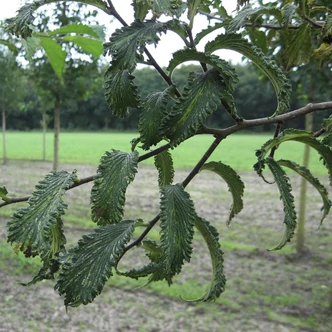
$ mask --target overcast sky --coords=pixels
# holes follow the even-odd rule
[[[166,66],[171,58],[172,52],[183,47],[183,43],[180,38],[175,33],[169,32],[165,35],[163,34],[157,48],[155,50],[154,46],[149,46],[150,51],[162,66]],[[20,0],[0,0],[0,19],[2,19],[15,16],[15,14],[20,4]],[[121,16],[129,23],[132,21],[133,15],[132,5],[130,5],[131,1],[121,0],[113,0],[113,4]],[[118,22],[114,21],[110,24],[110,16],[100,11],[99,20],[100,18],[100,24],[106,25],[109,35],[117,28],[122,27]],[[241,61],[241,55],[234,52],[226,51],[217,53],[225,59],[231,61],[234,63]],[[204,16],[199,15],[195,21],[195,25],[198,27],[198,31],[208,24],[208,23]],[[237,0],[226,0],[224,3],[229,12],[235,10],[237,2]]]

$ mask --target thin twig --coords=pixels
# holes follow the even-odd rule
[[[282,125],[283,124],[279,122],[279,124],[278,122],[275,130],[274,137],[275,138],[277,138],[281,130]],[[278,146],[277,144],[275,147],[274,145],[270,152],[269,156],[272,158],[273,158],[276,150],[277,150]]]
[[[149,64],[153,66],[162,77],[169,86],[174,86],[175,88],[175,94],[179,97],[181,97],[181,93],[175,86],[175,85],[169,76],[160,66],[146,47],[144,47],[144,52],[148,58],[149,60]],[[116,10],[111,0],[107,0],[109,10],[111,15],[115,17],[123,26],[128,26],[127,22],[126,22]]]

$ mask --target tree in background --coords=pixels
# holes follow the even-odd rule
[[[6,122],[7,114],[21,109],[25,93],[26,93],[25,87],[27,82],[20,67],[16,61],[16,56],[18,53],[18,49],[15,45],[15,41],[5,36],[5,32],[0,28],[0,37],[2,37],[0,40],[0,104],[2,124],[3,155],[3,164],[7,164],[6,126]]]
[[[104,37],[103,27],[98,25],[83,25],[82,21],[90,22],[89,17],[95,18],[96,12],[86,12],[84,4],[75,4],[70,6],[66,1],[55,5],[52,16],[49,16],[45,11],[38,14],[36,20],[36,28],[39,32],[33,32],[24,42],[26,49],[27,55],[30,60],[30,68],[33,75],[33,81],[37,91],[40,91],[42,101],[46,101],[46,105],[53,104],[54,151],[53,162],[53,169],[57,171],[59,164],[59,143],[61,107],[71,105],[71,107],[76,107],[78,101],[86,99],[90,92],[90,88],[85,83],[84,77],[86,73],[85,67],[90,67],[90,71],[95,71],[97,58],[101,55],[102,47],[101,41]],[[76,56],[82,52],[86,54],[86,60]],[[49,25],[58,27],[57,29],[49,30]],[[34,53],[40,48],[45,52],[42,53]],[[47,110],[41,109],[42,114],[46,114]],[[29,4],[22,7],[28,8]]]
[[[297,218],[291,180],[284,169],[290,169],[306,179],[320,194],[323,206],[320,224],[327,217],[332,206],[327,189],[308,169],[291,160],[277,159],[278,147],[292,141],[300,142],[316,150],[327,170],[332,185],[332,116],[327,117],[317,132],[282,127],[286,121],[314,112],[332,109],[332,101],[319,102],[291,110],[291,86],[285,74],[272,58],[279,42],[282,46],[283,65],[287,69],[306,62],[306,56],[294,57],[294,52],[308,45],[307,34],[318,28],[320,40],[310,41],[310,48],[323,62],[332,57],[331,37],[332,33],[331,9],[328,5],[318,8],[325,14],[323,22],[315,16],[316,8],[308,1],[257,2],[256,6],[246,5],[249,1],[239,0],[238,5],[243,8],[233,16],[229,15],[219,0],[185,1],[133,1],[134,19],[129,26],[118,13],[111,0],[82,0],[110,14],[122,24],[124,28],[116,30],[104,45],[104,53],[112,58],[104,77],[104,86],[106,102],[116,117],[125,118],[131,112],[139,110],[138,128],[139,136],[133,139],[130,146],[132,152],[125,152],[114,149],[102,156],[97,174],[81,179],[75,170],[71,173],[64,171],[50,173],[42,180],[29,198],[11,198],[5,187],[0,187],[1,206],[28,200],[28,206],[17,211],[8,223],[8,240],[16,252],[23,252],[26,257],[39,255],[44,265],[29,285],[44,279],[56,279],[55,287],[64,298],[65,305],[74,307],[92,302],[102,290],[106,280],[116,273],[122,276],[136,279],[146,277],[149,283],[164,280],[170,285],[191,257],[194,232],[198,232],[205,241],[210,254],[213,273],[210,286],[202,297],[192,301],[215,301],[225,289],[226,280],[223,268],[223,254],[216,228],[196,211],[187,186],[202,170],[217,173],[227,184],[233,200],[227,221],[227,225],[243,208],[244,183],[232,167],[219,161],[207,161],[227,137],[242,130],[274,124],[275,129],[271,138],[256,150],[257,161],[254,166],[259,179],[271,184],[264,175],[267,169],[277,185],[283,206],[285,231],[280,241],[272,250],[280,250],[293,238],[297,224]],[[234,94],[239,78],[233,66],[214,53],[221,49],[231,49],[248,58],[271,83],[277,100],[269,106],[270,116],[252,118],[244,111],[240,114],[237,110]],[[139,215],[135,220],[123,220],[127,187],[136,178],[139,162],[153,157],[157,171],[160,196],[159,211],[152,220],[142,220]],[[76,246],[67,251],[62,217],[67,207],[64,201],[66,191],[93,181],[91,194],[91,218],[98,226],[93,232],[83,237]],[[182,182],[174,184],[173,150],[193,136],[210,135],[213,141]],[[183,48],[174,52],[166,69],[162,68],[146,47],[151,44],[157,45],[163,33],[175,32],[183,43]],[[155,70],[166,84],[144,96],[140,95],[140,87],[136,85],[134,75],[138,64],[144,64]],[[25,7],[7,28],[25,38],[31,34],[29,13],[38,7],[55,0],[44,0]],[[126,271],[119,271],[118,264],[128,251],[143,249],[149,261],[146,265]],[[191,69],[183,87],[176,83],[174,74],[177,67],[193,60],[198,66]],[[224,123],[222,128],[210,127],[207,120],[214,113],[224,113],[231,121],[231,126]],[[195,18],[200,13],[217,22],[194,35]],[[154,241],[146,237],[158,223],[160,227],[159,237]],[[203,38],[216,30],[218,34],[212,41],[204,42]],[[253,42],[247,41],[248,34]],[[295,37],[301,38],[299,44]],[[197,46],[205,50],[198,51]],[[161,20],[165,15],[168,20]]]

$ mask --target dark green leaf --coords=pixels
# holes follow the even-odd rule
[[[216,23],[212,26],[209,25],[206,29],[204,29],[197,33],[197,34],[194,41],[195,41],[195,44],[198,44],[203,38],[207,36],[211,33],[215,31],[225,27],[226,25],[227,27],[227,21],[220,23]]]
[[[312,54],[312,50],[311,43],[312,45],[311,28],[309,23],[303,23],[295,30],[288,31],[287,45],[281,50],[280,55],[281,61],[284,67],[288,70],[293,67],[298,66],[309,61]]]
[[[151,6],[148,0],[134,0],[133,3],[134,10],[135,14],[135,19],[142,21],[144,21],[148,12],[151,7]]]
[[[228,226],[230,223],[232,218],[237,214],[243,209],[243,199],[242,199],[244,192],[244,185],[240,177],[231,167],[220,162],[209,162],[202,166],[201,170],[209,170],[214,172],[223,178],[227,184],[232,195],[233,199],[233,205],[231,206],[229,218],[227,222]]]
[[[220,75],[224,81],[227,89],[231,93],[234,91],[235,87],[239,80],[235,70],[228,62],[221,59],[217,55],[208,54],[194,50],[190,49],[187,49],[178,51],[173,54],[173,58],[170,62],[167,68],[171,75],[176,67],[185,62],[190,61],[196,61],[204,63],[209,65],[213,67],[219,71]]]
[[[138,107],[139,102],[137,93],[137,89],[133,82],[135,78],[127,70],[119,71],[114,71],[112,66],[110,67],[105,74],[104,79],[104,88],[105,98],[107,103],[113,114],[121,118],[128,116],[128,107]]]
[[[162,254],[162,250],[160,246],[154,241],[148,239],[143,241],[142,242],[142,247],[145,251],[147,256],[151,262],[145,266],[141,268],[137,269],[132,269],[126,272],[121,272],[117,270],[117,274],[128,277],[135,279],[141,278],[155,273],[156,274],[160,273],[160,271],[163,271],[163,266],[160,262]],[[160,280],[164,278],[158,279]],[[152,280],[148,281],[151,282]]]
[[[289,141],[295,141],[303,143],[308,145],[313,148],[317,150],[317,151],[321,156],[324,162],[324,164],[327,168],[330,176],[330,181],[332,184],[332,152],[331,148],[323,143],[313,136],[313,133],[302,130],[291,129],[287,129],[281,132],[277,138],[274,138],[266,142],[261,148],[261,149],[256,152],[259,162],[265,159],[268,152],[274,147],[278,146],[283,143]]]
[[[166,186],[172,184],[174,177],[174,170],[172,157],[169,151],[163,151],[155,156],[155,165],[158,171],[158,181],[159,187]]]
[[[167,22],[167,30],[172,31],[179,35],[187,47],[190,47],[190,44],[187,39],[188,35],[188,30],[189,28],[187,24],[181,21],[174,19],[172,20]]]
[[[187,1],[188,11],[188,18],[190,23],[189,24],[190,28],[192,28],[193,27],[194,19],[196,16],[199,8],[202,1],[200,0],[189,0]]]
[[[284,6],[283,6],[281,10],[283,18],[283,21],[286,27],[291,24],[293,17],[296,12],[297,6],[294,4],[289,3]]]
[[[162,138],[159,134],[161,124],[163,119],[167,113],[167,109],[168,105],[172,103],[172,99],[169,94],[171,87],[163,91],[152,93],[145,98],[140,107],[141,111],[139,121],[138,128],[140,135],[141,142],[143,143],[142,148],[147,151],[151,146],[155,145],[160,142]]]
[[[112,61],[111,63],[113,68],[119,70],[127,70],[131,72],[136,68],[137,58],[142,53],[146,44],[157,44],[160,39],[157,34],[166,33],[167,24],[154,21],[154,19],[146,22],[136,21],[129,26],[124,27],[115,31],[110,38],[110,42],[104,44],[104,55],[110,53],[112,56]]]
[[[56,255],[63,243],[61,231],[57,228],[63,224],[60,221],[67,207],[63,199],[66,191],[77,179],[75,171],[71,174],[64,171],[53,172],[49,174],[37,185],[35,190],[28,201],[29,207],[21,208],[16,212],[8,223],[8,242],[12,243],[15,252],[23,252],[26,257],[40,255],[42,259],[47,259]]]
[[[112,275],[112,268],[116,267],[119,259],[124,252],[125,245],[128,243],[134,230],[135,221],[129,220],[125,220],[116,225],[108,225],[104,227],[97,228],[92,234],[86,235],[79,241],[77,246],[70,250],[62,266],[58,281],[55,287],[59,291],[60,295],[65,295],[64,302],[66,306],[76,307],[82,304],[87,304],[93,301],[96,296],[100,294],[106,281]]]
[[[324,212],[321,221],[321,225],[325,218],[328,214],[332,205],[332,203],[329,198],[328,192],[326,189],[320,182],[317,178],[315,178],[307,168],[296,163],[288,160],[278,160],[278,164],[282,166],[287,167],[291,169],[296,172],[304,178],[311,184],[315,187],[321,196],[323,201],[323,205],[322,209]]]
[[[171,141],[172,146],[178,146],[181,142],[194,135],[199,128],[212,113],[220,106],[221,99],[223,95],[222,91],[225,89],[225,85],[218,71],[213,68],[205,73],[191,73],[189,77],[187,86],[185,87],[183,95],[173,108],[173,109],[163,121],[161,130]]]
[[[280,198],[283,202],[285,215],[284,222],[286,226],[283,238],[277,246],[270,250],[279,250],[284,247],[287,242],[290,242],[291,238],[293,237],[296,226],[296,214],[293,195],[291,194],[292,188],[289,179],[283,169],[279,165],[273,158],[268,157],[266,160],[266,163],[271,171],[278,186],[280,194]]]
[[[56,224],[52,230],[52,242],[50,251],[47,258],[46,256],[43,261],[43,266],[38,273],[30,282],[26,283],[20,283],[24,286],[29,286],[34,284],[45,279],[47,280],[55,278],[55,273],[59,272],[60,264],[60,254],[64,255],[66,252],[65,248],[66,240],[63,230],[63,221],[59,218]]]
[[[194,229],[195,212],[194,205],[188,194],[180,184],[166,186],[161,188],[161,201],[160,205],[161,211],[160,215],[161,223],[161,247],[163,251],[162,257],[162,261],[164,265],[164,271],[159,271],[170,284],[173,276],[179,273],[185,261],[189,262],[191,257],[192,249],[191,243],[193,239]]]
[[[219,235],[216,229],[207,221],[199,217],[195,217],[195,227],[200,233],[207,244],[211,259],[213,271],[213,278],[209,290],[200,298],[193,301],[201,301],[208,302],[215,301],[225,289],[226,279],[223,270],[223,253],[220,247],[219,240]]]
[[[256,25],[254,26],[259,26],[257,19],[264,15],[273,16],[279,20],[277,21],[282,21],[282,15],[280,10],[274,6],[269,6],[267,5],[263,6],[255,7],[247,6],[237,13],[237,14],[229,24],[227,29],[229,33],[234,32],[235,32],[244,26],[248,21],[252,22]]]
[[[289,100],[290,102],[291,87],[286,77],[278,67],[274,61],[265,56],[263,52],[254,46],[253,46],[239,34],[228,34],[226,35],[219,35],[212,41],[207,43],[206,46],[205,51],[209,53],[221,49],[229,49],[240,53],[252,61],[270,80],[275,90],[277,98],[277,108],[273,116],[286,112],[290,109]]]
[[[107,151],[102,158],[95,179],[91,194],[92,214],[92,220],[100,225],[104,225],[117,223],[121,220],[125,203],[125,194],[128,186],[133,180],[137,171],[138,159],[138,152],[127,153],[114,150],[111,153]]]

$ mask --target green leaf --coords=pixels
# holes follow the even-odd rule
[[[194,40],[195,44],[198,44],[200,41],[211,33],[215,31],[225,27],[228,23],[227,19],[226,21],[225,21],[221,23],[216,23],[212,26],[209,25],[206,29],[204,29],[197,33]]]
[[[190,47],[190,42],[187,40],[188,34],[189,25],[184,22],[174,19],[172,20],[167,22],[167,30],[172,31],[178,35],[180,37],[187,47]]]
[[[6,20],[7,26],[6,30],[20,37],[24,38],[31,37],[32,33],[31,27],[35,18],[32,13],[40,7],[44,5],[59,2],[59,0],[36,0],[31,3],[28,3],[23,6],[17,11],[18,13],[16,17]],[[100,9],[109,14],[109,10],[105,1],[101,0],[69,0],[73,2],[78,2],[91,5],[96,7]]]
[[[332,131],[331,131],[327,133],[321,141],[321,143],[329,147],[330,148],[332,148]]]
[[[56,224],[52,230],[52,241],[51,248],[47,257],[43,259],[43,265],[38,273],[30,282],[26,283],[20,283],[24,286],[29,286],[35,284],[40,281],[44,280],[55,279],[55,273],[59,272],[60,264],[60,252],[63,256],[66,252],[65,248],[66,240],[63,230],[63,221],[59,218]]]
[[[1,199],[5,198],[8,193],[8,192],[5,186],[1,187],[0,188],[0,198],[3,198]]]
[[[304,178],[311,184],[315,187],[321,196],[323,201],[323,205],[322,209],[324,212],[320,223],[321,225],[323,221],[328,214],[332,205],[332,203],[329,199],[328,191],[326,189],[320,182],[317,178],[315,178],[307,168],[296,163],[288,160],[278,160],[278,164],[282,166],[287,167],[291,169],[296,172]]]
[[[145,98],[140,107],[140,115],[138,127],[142,144],[142,149],[147,150],[152,146],[160,142],[163,138],[159,135],[161,123],[163,119],[167,114],[167,107],[171,104],[173,100],[170,96],[170,90],[173,88],[171,87],[163,91],[152,93]]]
[[[172,184],[174,177],[174,170],[172,157],[169,151],[168,150],[162,152],[158,154],[154,157],[154,163],[158,171],[158,183],[159,187],[170,185]]]
[[[215,301],[225,289],[226,279],[223,270],[223,253],[220,247],[219,240],[219,235],[216,229],[207,221],[199,217],[195,217],[195,226],[202,236],[206,243],[211,257],[212,266],[213,270],[213,277],[209,290],[200,298],[192,301],[201,301],[208,302]]]
[[[7,226],[8,230],[8,242],[12,243],[15,252],[23,252],[26,257],[40,255],[42,259],[47,259],[49,256],[54,257],[61,246],[63,236],[57,227],[61,227],[61,215],[63,215],[67,206],[64,202],[64,196],[66,191],[77,179],[75,171],[71,174],[64,171],[54,172],[49,174],[37,185],[35,190],[28,201],[28,207],[18,209],[12,217]]]
[[[101,56],[103,50],[103,46],[102,42],[96,39],[91,38],[82,36],[74,35],[76,36],[65,36],[61,38],[62,40],[71,42],[75,44],[81,48],[85,53],[90,54],[91,54],[97,58]]]
[[[309,23],[302,23],[297,30],[289,30],[287,33],[287,42],[285,47],[281,50],[280,54],[280,58],[282,63],[284,67],[288,70],[293,67],[298,66],[309,61],[312,54],[312,43],[311,28]]]
[[[183,1],[179,0],[153,0],[151,9],[154,16],[158,17],[162,15],[166,15],[180,17],[183,12],[184,12],[185,8]]]
[[[212,41],[207,43],[205,49],[206,52],[210,53],[220,49],[229,49],[240,53],[252,61],[270,80],[275,90],[277,98],[277,108],[273,116],[287,112],[290,107],[290,101],[291,87],[286,77],[278,67],[274,61],[264,55],[262,51],[252,45],[239,34],[228,34],[226,35],[219,35]]]
[[[329,116],[329,117],[323,120],[323,127],[327,132],[331,127],[332,129],[332,115]]]
[[[0,40],[0,44],[7,46],[10,51],[12,51],[14,55],[17,55],[19,51],[19,49],[12,43],[7,40],[1,39]]]
[[[306,144],[315,149],[319,153],[323,160],[325,165],[328,169],[330,180],[331,185],[332,183],[332,152],[331,148],[323,143],[313,136],[313,133],[302,130],[290,129],[286,129],[278,135],[278,137],[270,140],[265,143],[260,150],[255,151],[259,162],[264,160],[269,151],[274,147],[278,146],[283,143],[289,141],[295,141],[300,142]]]
[[[163,264],[159,263],[152,262],[148,264],[141,268],[134,269],[128,270],[130,271],[122,272],[117,270],[117,274],[123,276],[138,280],[139,278],[143,278],[153,274],[160,274],[163,269]],[[163,279],[162,275],[159,279],[153,280],[149,280],[148,283],[152,281],[163,280]]]
[[[152,44],[156,45],[160,39],[157,34],[166,33],[167,24],[154,21],[154,20],[144,22],[138,21],[133,22],[130,26],[123,27],[122,29],[118,29],[110,36],[110,42],[104,44],[104,55],[108,54],[108,53],[112,55],[112,60],[111,65],[118,70],[127,70],[131,72],[136,68],[137,60],[142,54],[146,44]]]
[[[292,188],[289,179],[283,169],[279,165],[273,158],[268,157],[266,160],[266,163],[271,171],[278,186],[280,194],[280,198],[283,202],[285,215],[284,222],[286,226],[283,238],[280,242],[275,248],[271,249],[271,251],[278,250],[285,246],[286,243],[290,241],[294,234],[296,226],[296,214],[293,195],[291,194]]]
[[[49,32],[48,33],[49,36],[53,36],[67,34],[75,33],[77,34],[88,35],[97,39],[101,39],[100,28],[104,29],[103,28],[103,26],[97,26],[98,30],[95,29],[95,26],[89,26],[89,25],[73,23],[74,24],[69,24]]]
[[[121,220],[123,213],[125,202],[125,194],[128,186],[133,180],[137,171],[138,159],[138,152],[127,153],[115,150],[111,152],[106,152],[102,158],[94,182],[91,194],[92,214],[92,220],[99,225],[115,224]]]
[[[119,71],[114,71],[113,67],[110,67],[106,72],[104,76],[104,92],[106,101],[113,114],[118,117],[123,118],[127,116],[129,107],[138,107],[139,101],[138,99],[137,88],[134,84],[134,77],[127,70]]]
[[[161,247],[163,251],[161,260],[164,266],[164,271],[159,271],[168,282],[170,285],[172,277],[180,272],[185,260],[189,263],[191,257],[192,249],[191,245],[193,240],[195,215],[194,205],[188,194],[181,185],[177,184],[175,185],[169,185],[161,188],[161,201],[160,206],[161,210],[160,214],[161,224],[160,223],[161,231]],[[151,278],[154,279],[155,275]]]
[[[247,31],[250,37],[251,42],[259,48],[266,54],[268,50],[267,41],[267,37],[265,32],[257,29],[258,28],[252,27],[254,28],[247,29]]]
[[[135,19],[137,20],[144,21],[151,7],[149,1],[145,0],[134,0],[133,3],[134,10],[135,14]]]
[[[173,57],[167,68],[171,76],[176,67],[188,61],[196,61],[204,63],[209,65],[213,67],[218,70],[225,83],[227,91],[231,93],[235,90],[235,87],[239,80],[235,70],[228,62],[221,59],[217,55],[208,54],[191,49],[185,49],[173,53]]]
[[[263,16],[273,16],[278,19],[279,23],[282,19],[282,14],[280,10],[274,6],[264,5],[266,6],[256,7],[247,6],[237,13],[237,14],[233,19],[228,26],[227,31],[230,33],[235,32],[241,28],[245,26],[245,24],[249,21],[255,24],[255,26],[259,26],[259,22],[256,21]]]
[[[183,96],[180,99],[175,105],[167,117],[162,121],[161,132],[171,139],[171,145],[174,147],[180,144],[181,142],[194,135],[199,128],[204,123],[208,116],[212,114],[220,105],[221,99],[223,95],[222,92],[225,88],[225,85],[218,71],[213,68],[205,73],[192,73],[189,75],[188,82],[184,90]]]
[[[231,206],[229,218],[227,222],[228,226],[230,223],[232,218],[237,214],[243,209],[243,199],[242,199],[244,192],[244,185],[240,177],[231,167],[220,162],[209,162],[202,166],[201,170],[208,170],[214,172],[224,179],[228,186],[230,192],[231,192],[233,199],[233,205]]]
[[[32,36],[21,40],[23,46],[24,46],[27,56],[27,57],[30,62],[37,49],[41,47],[41,40],[40,38],[36,36]]]
[[[193,26],[194,19],[196,16],[199,8],[202,1],[200,0],[189,0],[187,1],[188,11],[188,18],[190,23],[189,24],[190,28],[194,27]]]
[[[140,278],[145,277],[154,273],[156,274],[163,270],[163,266],[160,262],[162,254],[162,250],[160,246],[154,241],[148,239],[143,241],[141,247],[145,250],[146,256],[150,259],[150,263],[141,268],[136,269],[132,269],[126,272],[121,272],[117,270],[117,274],[135,279],[139,279]],[[153,280],[151,280],[147,283],[149,283]]]
[[[145,251],[146,252],[146,256],[153,262],[158,262],[160,259],[162,255],[162,248],[154,241],[147,239],[143,241],[142,242],[142,247]]]
[[[48,37],[46,37],[40,36],[40,42],[46,53],[50,63],[55,73],[61,81],[62,79],[63,71],[65,66],[66,54],[66,53],[59,44],[55,41]]]
[[[287,27],[291,24],[293,17],[296,12],[297,6],[294,4],[289,3],[282,7],[281,12],[283,17],[283,21],[286,27]]]
[[[108,225],[104,227],[97,228],[92,234],[86,235],[79,241],[77,246],[70,250],[62,266],[58,281],[54,288],[58,290],[60,295],[65,295],[65,306],[77,307],[82,304],[85,305],[93,301],[96,296],[100,294],[107,279],[113,275],[112,270],[117,264],[119,259],[124,252],[125,245],[128,243],[133,233],[135,221],[131,220],[125,220],[115,225]]]
[[[225,87],[221,89],[222,101],[227,110],[231,115],[236,116],[237,112],[234,100],[232,93],[234,92],[236,84],[238,83],[238,77],[234,68],[227,62],[214,55],[208,54],[194,50],[190,49],[181,50],[173,54],[173,59],[171,60],[167,69],[171,75],[176,67],[181,64],[187,61],[198,61],[209,65],[213,67],[219,71],[220,75],[224,82]]]

